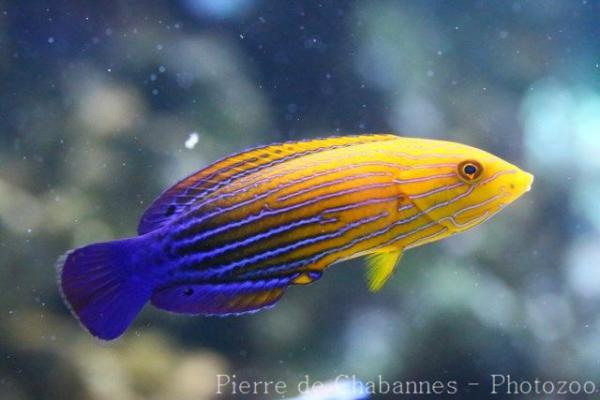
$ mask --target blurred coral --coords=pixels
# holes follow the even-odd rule
[[[216,374],[235,373],[239,378],[281,380],[295,384],[307,374],[326,383],[342,372],[368,380],[381,374],[390,380],[420,377],[472,380],[489,373],[508,371],[517,376],[598,378],[600,279],[598,271],[600,224],[600,100],[597,27],[598,1],[448,3],[444,2],[262,2],[186,0],[177,2],[112,2],[89,5],[73,1],[48,1],[44,7],[25,2],[0,2],[0,250],[0,399],[165,399],[198,400],[216,398]],[[491,223],[432,247],[409,251],[391,283],[378,295],[367,293],[358,261],[335,266],[319,284],[293,291],[272,311],[236,318],[187,318],[146,310],[127,337],[108,346],[89,338],[64,307],[56,287],[53,265],[63,251],[89,242],[133,235],[139,216],[151,200],[175,180],[228,153],[269,142],[334,134],[386,131],[460,141],[489,150],[534,172],[537,185],[524,201]]]

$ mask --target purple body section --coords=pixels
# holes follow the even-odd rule
[[[112,340],[121,336],[148,301],[159,308],[178,313],[213,315],[226,315],[253,312],[273,305],[284,293],[288,285],[298,274],[266,279],[247,279],[239,282],[231,275],[219,281],[209,281],[206,277],[215,276],[199,269],[182,271],[180,258],[169,256],[169,236],[167,226],[158,231],[133,238],[89,245],[66,253],[57,263],[58,282],[63,298],[73,314],[92,335],[104,340]]]

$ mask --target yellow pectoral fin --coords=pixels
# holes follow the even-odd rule
[[[380,290],[394,272],[395,267],[399,261],[402,255],[402,250],[394,250],[392,251],[374,253],[367,256],[367,272],[366,276],[369,290],[373,292]]]

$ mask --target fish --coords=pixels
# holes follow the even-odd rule
[[[107,242],[92,244],[66,252],[57,263],[58,285],[66,306],[89,333],[102,340],[112,340],[121,336],[148,302],[159,309],[182,314],[223,316],[250,313],[271,307],[280,300],[289,287],[306,285],[318,281],[329,266],[353,258],[365,256],[368,290],[379,291],[389,279],[406,250],[442,239],[477,226],[529,191],[534,179],[533,175],[488,152],[463,144],[439,140],[403,137],[392,134],[366,134],[280,143],[255,148],[221,159],[176,183],[153,202],[141,217],[136,236]]]

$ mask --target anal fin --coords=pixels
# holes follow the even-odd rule
[[[178,285],[156,290],[151,297],[152,304],[158,308],[177,313],[213,315],[239,314],[257,311],[273,305],[282,297],[289,282],[289,278],[274,278],[265,280],[221,283],[213,284],[209,283],[189,284],[183,283]]]
[[[391,251],[383,251],[374,253],[367,256],[367,272],[366,276],[369,290],[373,292],[380,290],[391,276],[402,255],[402,250],[393,250]]]

